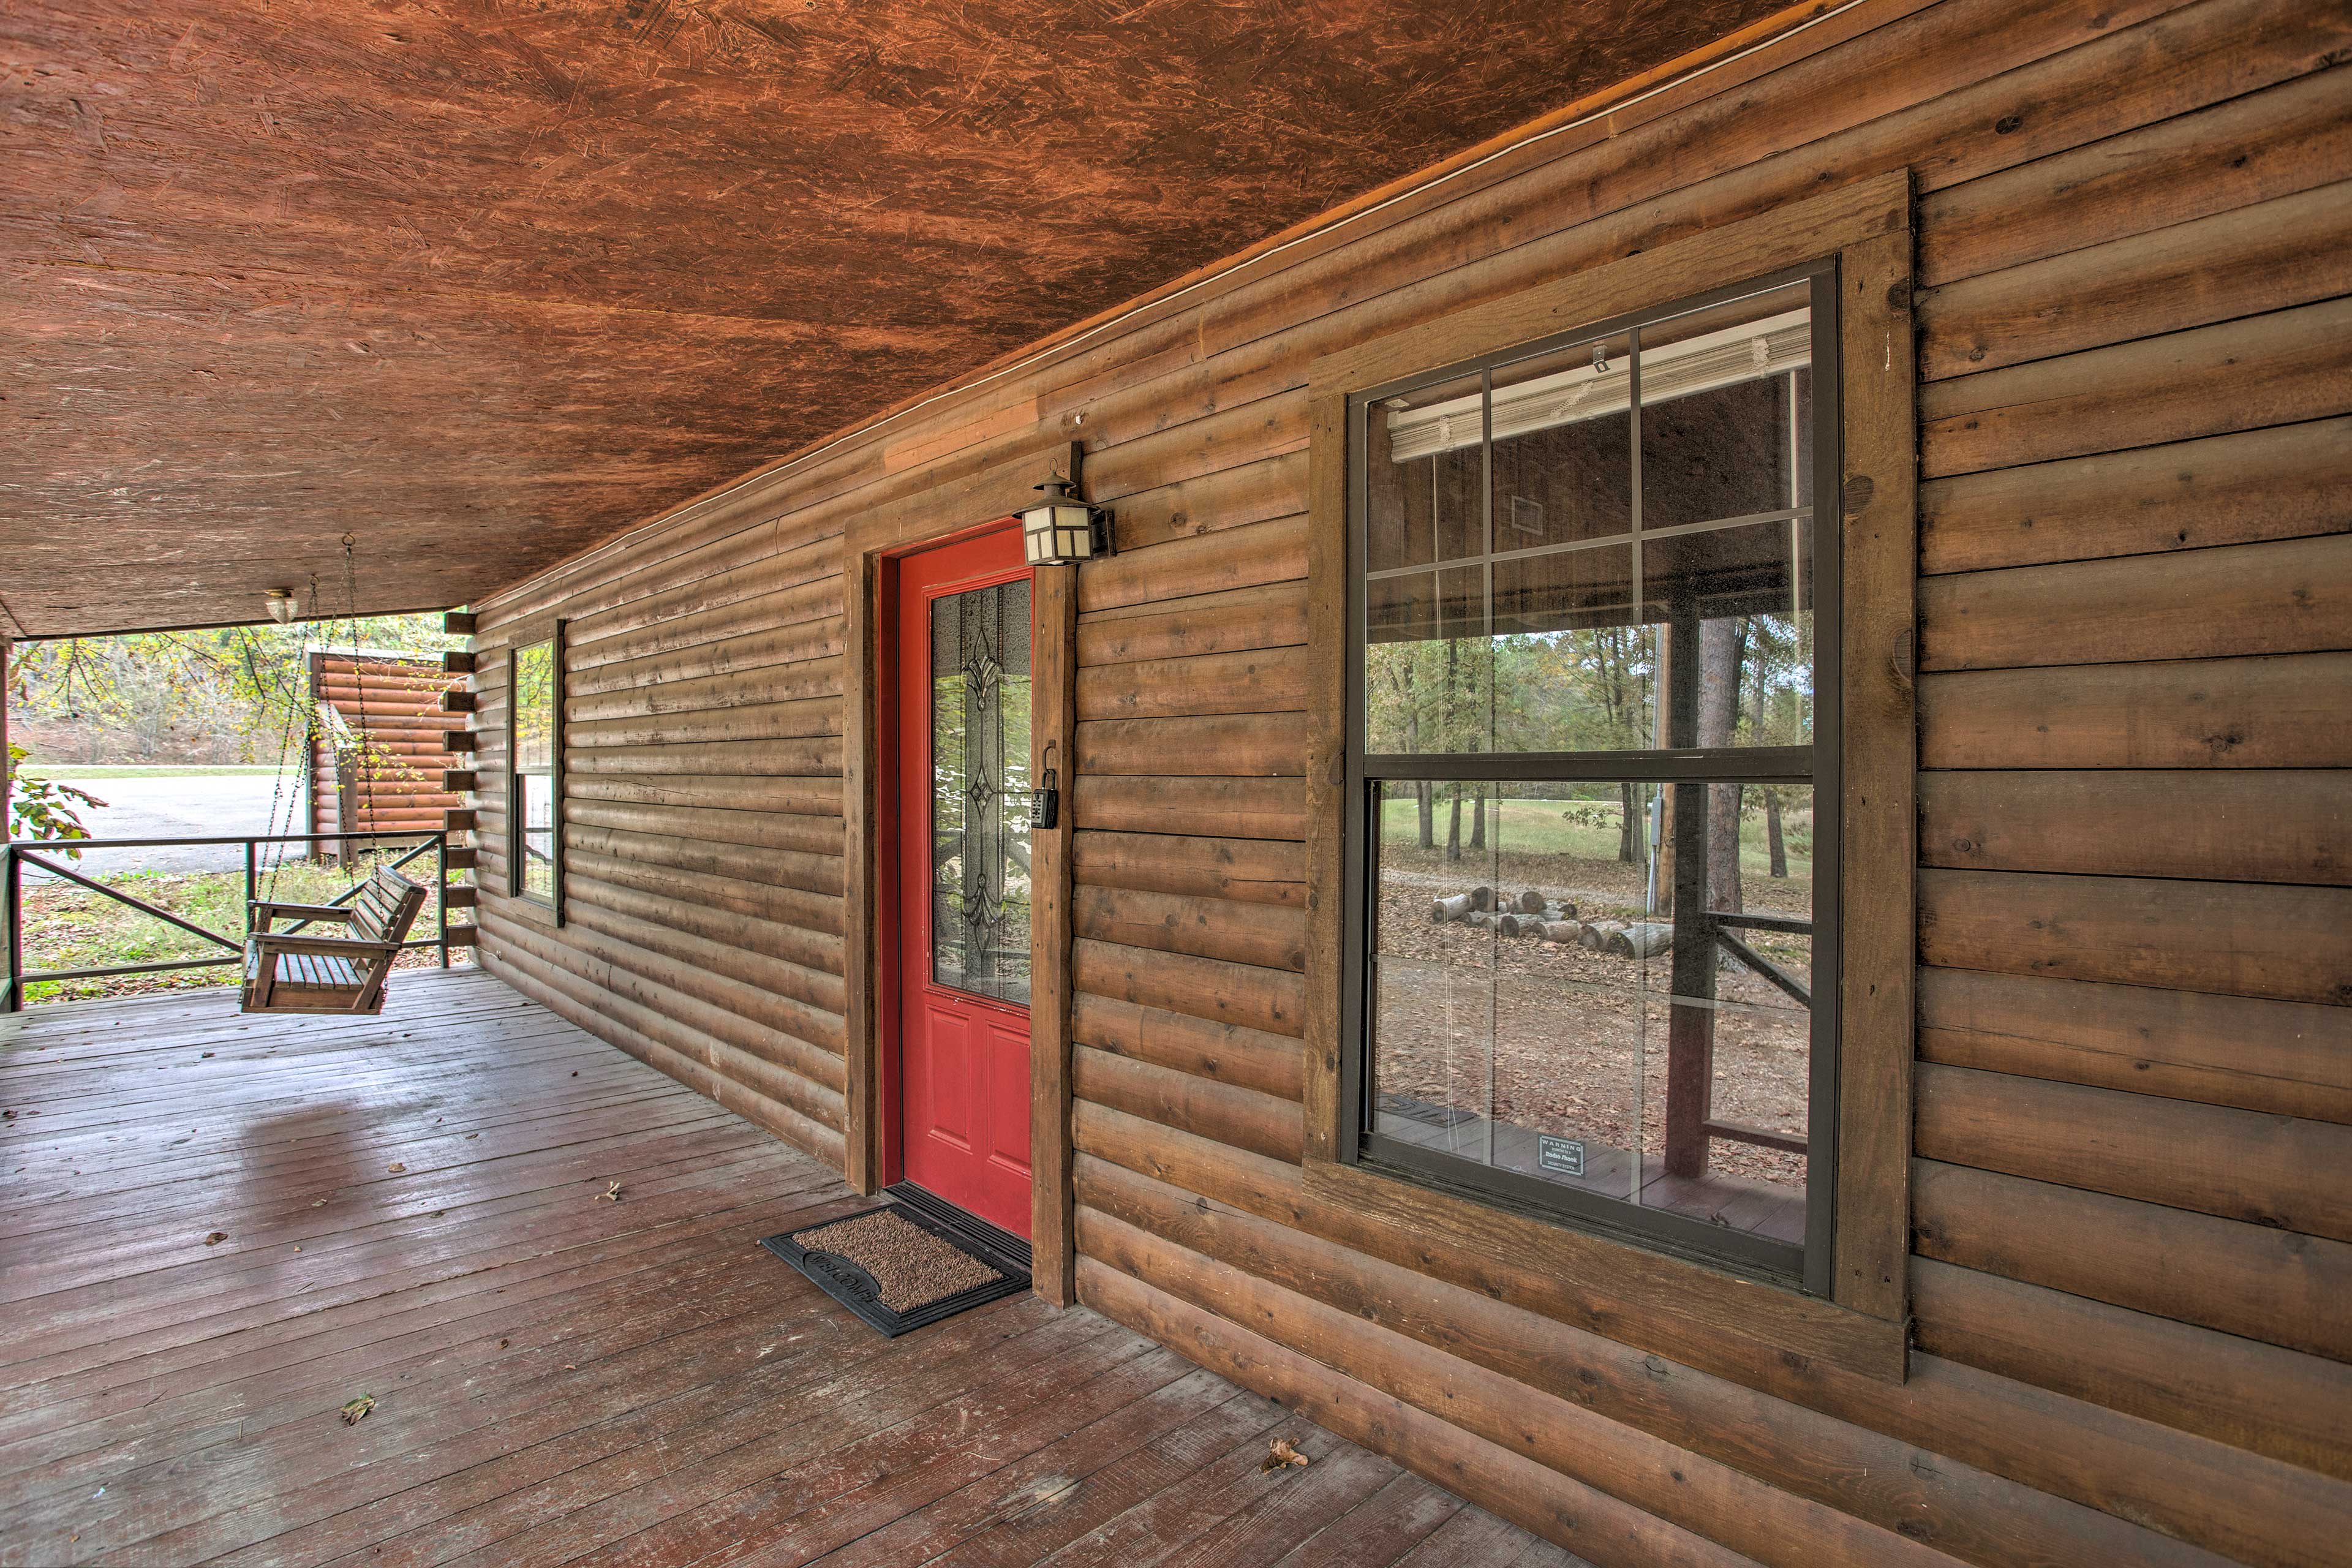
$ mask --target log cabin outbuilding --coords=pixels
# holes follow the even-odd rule
[[[838,431],[518,573],[458,550],[444,564],[466,700],[445,779],[472,832],[478,964],[514,994],[709,1099],[868,1194],[908,1182],[1027,1241],[1045,1307],[1099,1314],[1590,1563],[1611,1568],[2330,1564],[2352,1559],[2352,9],[2334,0],[1853,0],[1739,17],[1500,132],[897,402],[841,411]],[[1020,520],[1055,479],[1105,517],[1087,558],[1037,560]]]
[[[436,657],[413,652],[320,648],[306,655],[312,716],[306,745],[306,827],[323,833],[439,827],[463,801],[443,788],[444,733],[464,729],[464,719],[444,708],[467,700]],[[347,859],[364,840],[331,840],[332,852]]]

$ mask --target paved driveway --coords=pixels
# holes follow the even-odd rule
[[[269,833],[276,776],[266,773],[208,774],[194,773],[186,775],[79,779],[64,781],[109,803],[103,809],[82,809],[81,817],[93,837],[184,837]],[[241,845],[85,851],[75,868],[90,875],[141,870],[224,870],[242,868],[244,861]],[[278,833],[299,828],[302,816],[299,778],[289,773],[277,810]],[[268,864],[274,848],[299,850],[300,846],[263,847],[263,864]]]

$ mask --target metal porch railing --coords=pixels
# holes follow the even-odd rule
[[[0,844],[0,926],[5,933],[5,974],[0,974],[0,1013],[15,1013],[25,1005],[26,987],[36,983],[170,972],[242,963],[246,931],[218,932],[74,868],[64,858],[67,850],[243,846],[246,907],[259,896],[260,845],[365,842],[386,846],[423,840],[388,863],[394,869],[404,868],[429,852],[435,857],[436,934],[404,941],[403,950],[437,948],[440,967],[449,968],[449,832],[444,828],[211,837],[11,841]],[[220,955],[149,963],[27,972],[24,968],[24,869],[26,866],[101,895],[220,947]],[[356,898],[366,884],[364,879],[327,901],[337,908]],[[286,929],[298,931],[310,922],[304,921]]]

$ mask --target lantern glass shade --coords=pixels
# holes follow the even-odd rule
[[[1056,497],[1021,511],[1025,561],[1032,565],[1071,563],[1092,559],[1099,550],[1097,511],[1082,502]]]
[[[286,589],[272,589],[268,591],[266,601],[268,613],[275,621],[282,625],[291,624],[297,615],[298,607],[292,591]]]

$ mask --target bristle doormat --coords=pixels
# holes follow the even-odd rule
[[[1030,1276],[1017,1261],[986,1241],[927,1213],[894,1202],[856,1215],[765,1238],[761,1245],[796,1268],[874,1329],[892,1338],[1030,1287]]]

